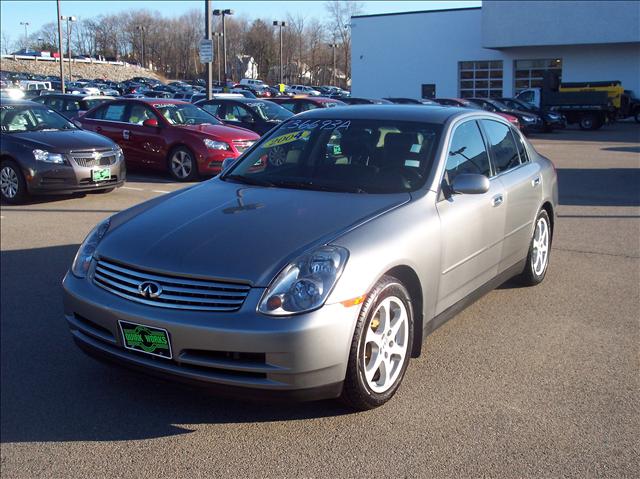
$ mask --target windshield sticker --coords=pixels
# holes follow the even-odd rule
[[[1,107],[0,105],[0,109],[5,110],[14,110],[15,108],[14,106],[10,105],[2,105]]]
[[[411,153],[420,153],[421,149],[421,145],[419,144],[413,144],[410,149]]]
[[[420,165],[420,161],[416,160],[405,160],[404,165],[407,167],[418,168]]]
[[[163,103],[159,104],[154,104],[152,105],[153,107],[158,109],[165,108],[176,108],[177,106],[176,104],[166,103]]]
[[[288,129],[308,130],[317,128],[321,130],[336,129],[348,129],[350,126],[350,120],[314,120],[316,121],[308,120],[305,121],[301,120],[294,120],[288,125]]]
[[[265,148],[270,148],[278,146],[299,140],[307,139],[310,135],[310,131],[298,131],[279,136],[268,141],[261,147]]]

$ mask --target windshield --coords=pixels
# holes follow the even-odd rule
[[[216,118],[207,112],[191,104],[180,104],[169,103],[165,104],[157,104],[153,105],[171,125],[180,125],[221,124]]]
[[[283,121],[293,116],[293,113],[286,109],[274,103],[266,101],[267,102],[247,102],[246,105],[248,106],[259,115],[262,119],[267,120]]]
[[[396,193],[416,190],[423,186],[432,166],[434,154],[441,130],[441,125],[421,123],[393,121],[336,119],[332,120],[306,120],[294,119],[287,122],[262,140],[258,146],[246,154],[222,179],[247,184],[277,187],[360,193]]]
[[[0,105],[0,120],[2,132],[8,133],[34,131],[71,130],[77,129],[74,125],[61,115],[50,109],[46,108],[38,107],[34,105]]]
[[[488,103],[494,104],[493,105],[496,107],[501,110],[508,110],[512,109],[502,102],[495,100],[490,100],[492,101]]]

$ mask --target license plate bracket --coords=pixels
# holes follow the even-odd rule
[[[109,167],[105,167],[107,168],[101,168],[92,170],[92,178],[93,182],[98,182],[107,181],[111,179],[111,172]]]
[[[139,352],[150,355],[167,359],[172,359],[172,353],[169,333],[165,329],[119,320],[119,323],[123,344],[126,349]]]

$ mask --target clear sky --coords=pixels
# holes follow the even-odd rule
[[[95,1],[61,0],[62,15],[74,15],[80,19],[93,17],[102,14],[106,14],[129,10],[146,9],[159,12],[166,17],[178,15],[195,8],[204,8],[204,0],[165,0]],[[29,33],[35,32],[44,24],[56,20],[56,0],[0,0],[0,8],[1,28],[4,33],[9,35],[11,41],[15,41],[24,34],[24,26],[20,26],[20,22],[29,22]],[[212,0],[213,8],[231,8],[238,14],[243,14],[250,18],[271,18],[276,19],[289,13],[322,19],[326,14],[324,1],[222,1]],[[364,13],[369,14],[405,11],[431,10],[480,6],[481,1],[399,1],[363,1]]]

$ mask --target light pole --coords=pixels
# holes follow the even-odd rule
[[[227,76],[227,62],[226,39],[225,16],[233,15],[233,10],[227,9],[216,9],[212,11],[214,16],[221,16],[222,25],[223,57],[223,69],[224,81],[226,84]]]
[[[143,68],[147,68],[145,66],[145,62],[144,35],[145,27],[141,25],[139,25],[135,28],[141,32],[141,63]]]
[[[60,72],[61,90],[64,95],[66,91],[64,80],[64,68],[62,42],[62,36],[61,15],[60,0],[57,0],[57,15],[58,37],[58,50],[60,62]]]
[[[72,70],[71,59],[70,40],[71,32],[70,28],[70,23],[76,22],[77,20],[75,16],[61,16],[60,19],[66,21],[67,43],[67,51],[69,63],[69,81],[72,82]],[[61,61],[63,61],[62,56],[61,57]]]
[[[30,24],[30,22],[20,22],[20,25],[24,26],[25,32],[25,48],[29,47],[28,46],[27,41],[28,43],[28,28]]]
[[[273,25],[279,27],[280,52],[280,84],[283,84],[283,31],[283,27],[287,26],[286,25],[286,22],[282,21],[273,21]]]
[[[205,40],[211,40],[212,34],[212,0],[205,0]],[[212,66],[211,62],[206,62],[206,96],[207,100],[212,100],[213,75],[212,70]]]
[[[221,65],[220,44],[220,38],[224,35],[220,32],[214,32],[212,35],[215,37],[216,41],[216,51],[215,51],[217,59],[218,75],[217,74],[219,84],[221,81]]]
[[[335,83],[336,57],[336,50],[339,46],[335,43],[333,43],[329,44],[329,46],[332,50],[332,66],[331,85],[335,87]]]

